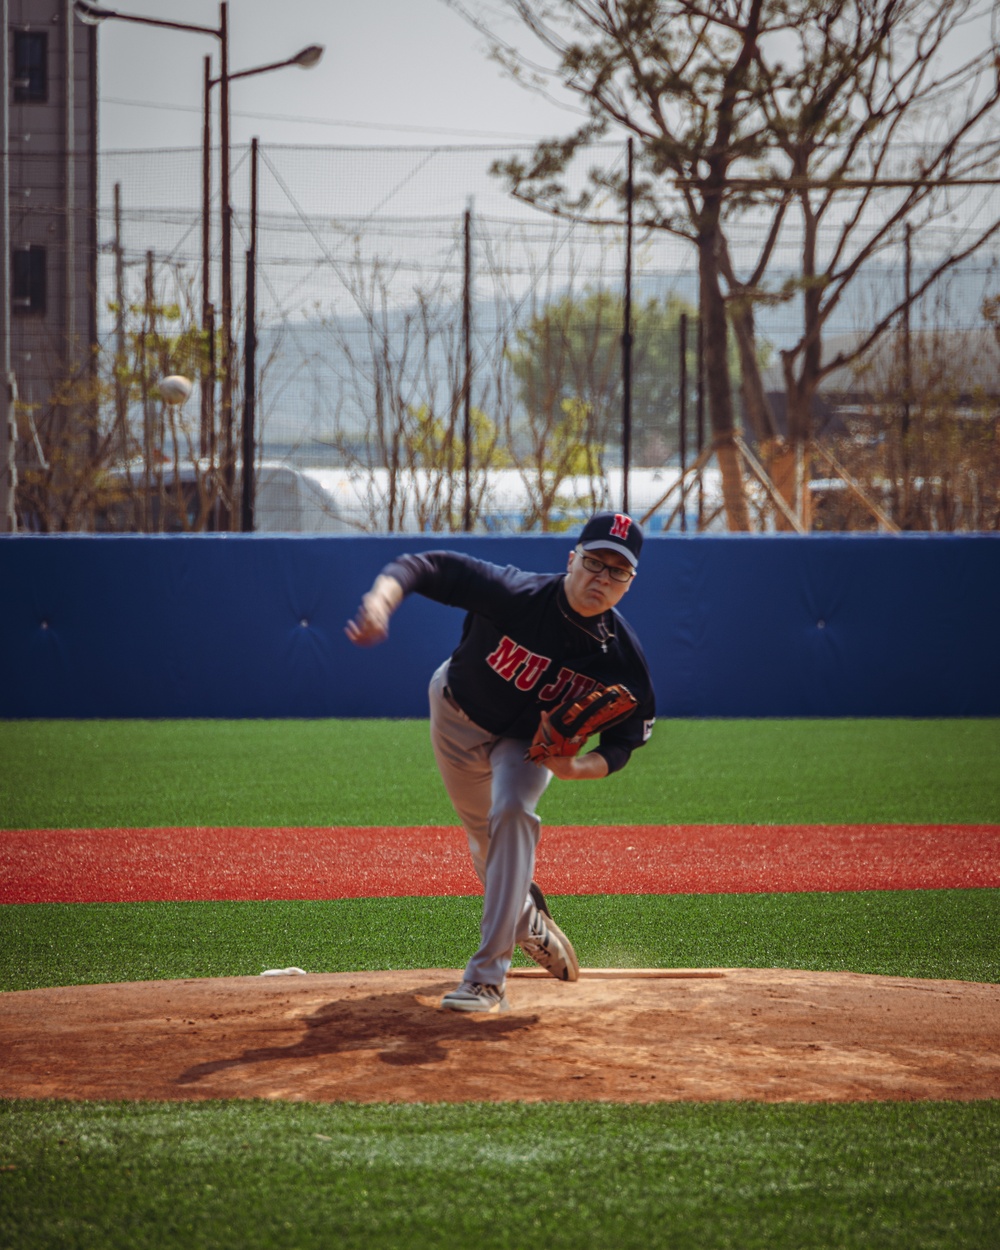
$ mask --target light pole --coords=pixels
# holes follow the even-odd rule
[[[223,475],[225,484],[227,528],[232,525],[233,516],[235,467],[232,406],[233,382],[232,289],[232,217],[230,199],[230,130],[229,83],[232,77],[242,77],[291,64],[309,67],[316,64],[324,50],[314,44],[289,60],[230,75],[228,56],[228,4],[223,0],[219,5],[219,27],[211,27],[125,13],[83,0],[74,0],[74,13],[84,24],[97,25],[106,19],[212,36],[220,42],[220,75],[212,81],[206,65],[205,86],[205,108],[208,115],[210,85],[221,85],[220,114],[221,282],[222,366],[221,422],[223,437]]]
[[[205,58],[204,79],[203,156],[202,162],[203,190],[202,262],[203,266],[203,330],[207,332],[211,318],[209,293],[210,243],[209,221],[211,192],[210,180],[210,129],[211,91],[224,82],[223,107],[227,109],[225,128],[228,133],[228,84],[236,80],[255,76],[290,66],[311,68],[318,64],[325,50],[322,45],[308,45],[292,57],[239,71],[212,77],[210,58]],[[231,528],[235,515],[235,462],[232,425],[232,367],[223,378],[224,475],[230,510],[229,523]],[[223,246],[222,264],[223,278],[223,320],[227,304],[227,274],[229,285],[229,306],[231,311],[231,208],[228,204],[228,143],[222,160]],[[201,450],[203,455],[214,450],[214,429],[206,380],[203,375],[201,421]],[[241,528],[245,528],[246,503],[241,507]],[[230,313],[228,347],[231,361],[232,346]],[[244,463],[244,475],[253,469]],[[226,392],[227,377],[229,386],[228,403]]]

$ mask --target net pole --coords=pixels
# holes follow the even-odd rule
[[[622,509],[627,514],[629,510],[629,484],[632,432],[632,397],[631,393],[632,373],[632,292],[633,210],[634,185],[633,176],[633,141],[631,137],[627,140],[626,215],[626,226],[622,346]]]

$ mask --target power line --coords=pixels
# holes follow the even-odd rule
[[[474,130],[457,128],[395,124],[253,112],[233,111],[231,117],[252,120],[264,120],[338,128],[351,128],[395,132],[449,135],[477,138],[489,138],[536,141],[542,136],[519,132]],[[121,106],[131,108],[138,107],[169,111],[202,114],[202,108],[196,106],[110,97],[100,97],[100,104]]]

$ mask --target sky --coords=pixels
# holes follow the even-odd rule
[[[232,140],[245,146],[255,134],[265,144],[417,146],[527,141],[570,133],[582,120],[579,112],[551,103],[509,80],[486,56],[483,39],[461,16],[437,0],[229,0],[230,72],[234,72],[290,57],[310,43],[326,48],[321,62],[309,71],[292,66],[231,85]],[[200,147],[204,56],[213,56],[213,73],[218,73],[218,39],[193,33],[170,31],[109,19],[98,27],[99,145],[104,149]],[[219,4],[205,0],[109,0],[114,11],[212,27],[219,26]]]

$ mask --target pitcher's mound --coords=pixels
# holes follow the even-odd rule
[[[984,1099],[1000,1097],[1000,985],[807,971],[720,969],[716,970],[589,970],[573,985],[526,970],[513,973],[507,987],[512,1010],[502,1015],[470,1016],[439,1010],[439,997],[461,979],[458,970],[323,974],[148,982],[24,991],[0,995],[0,1097],[186,1100],[248,1098],[324,1101],[606,1100],[640,1102],[682,1100],[842,1101],[906,1099]]]

